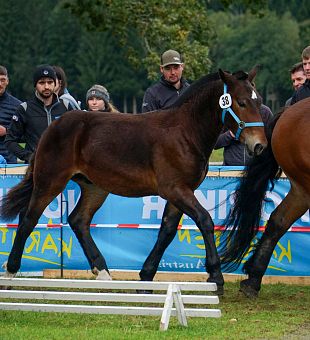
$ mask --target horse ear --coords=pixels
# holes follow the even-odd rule
[[[262,65],[255,65],[249,72],[248,74],[248,78],[251,83],[253,82],[254,78],[255,78],[257,73],[261,66]]]
[[[219,69],[218,72],[220,77],[223,82],[227,84],[231,78],[231,74],[228,72],[224,71],[221,69]]]

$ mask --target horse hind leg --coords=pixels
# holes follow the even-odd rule
[[[56,179],[56,174],[51,182],[50,178],[43,183],[36,183],[33,189],[28,207],[21,210],[19,217],[19,223],[14,241],[6,266],[7,275],[14,274],[20,269],[22,256],[26,242],[37,223],[44,210],[51,201],[59,194],[66,184],[66,180],[60,177]]]
[[[81,189],[81,196],[76,206],[69,216],[68,221],[78,240],[88,261],[89,264],[92,271],[97,277],[97,279],[104,280],[112,280],[105,260],[95,243],[90,232],[90,224],[93,216],[103,203],[108,195],[109,193],[97,187],[86,179],[79,179],[74,179],[79,185]]]
[[[159,232],[157,240],[152,250],[145,261],[139,274],[142,281],[152,281],[155,275],[159,265],[161,259],[165,251],[170,244],[174,238],[176,234],[178,225],[180,220],[182,216],[182,212],[169,202],[167,202],[165,207]],[[150,291],[139,291],[139,293],[150,293]]]
[[[272,213],[269,219],[265,230],[261,238],[256,245],[253,255],[248,259],[244,265],[243,269],[246,274],[248,274],[248,278],[240,282],[240,291],[244,293],[248,298],[256,298],[261,288],[261,282],[269,263],[273,252],[278,242],[296,220],[302,216],[308,210],[308,205],[302,193],[293,188],[293,185],[292,188],[288,194],[276,209]]]

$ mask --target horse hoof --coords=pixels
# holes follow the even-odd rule
[[[97,274],[96,280],[111,281],[112,279],[112,278],[109,274],[105,269],[100,271],[95,267],[92,271],[96,276]]]
[[[254,288],[249,284],[248,280],[244,280],[240,282],[240,287],[239,291],[241,292],[248,298],[254,299],[258,297],[258,295],[259,291]]]
[[[224,294],[224,286],[222,285],[217,285],[217,290],[214,292],[219,296],[223,296]]]
[[[1,267],[5,270],[7,271],[7,261],[5,261],[2,265]]]
[[[5,272],[3,276],[5,278],[14,278],[16,275],[16,273],[12,273],[8,272],[7,267],[7,261],[5,261],[2,266],[3,269],[5,269]],[[3,290],[10,290],[11,288],[11,286],[0,286],[0,289]]]

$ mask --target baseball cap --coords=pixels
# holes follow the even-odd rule
[[[174,50],[168,50],[164,52],[161,57],[161,66],[164,67],[168,65],[176,64],[179,65],[183,63],[180,53]]]

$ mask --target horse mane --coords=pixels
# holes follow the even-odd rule
[[[215,73],[209,74],[202,77],[189,86],[183,94],[177,99],[175,103],[170,106],[169,109],[179,107],[186,102],[194,95],[196,96],[200,89],[207,86],[207,90],[212,88],[214,84],[213,85],[214,82],[219,80],[220,78],[219,74],[220,73],[216,72]]]
[[[239,80],[246,80],[248,77],[248,73],[247,73],[243,71],[237,71],[233,73],[232,74]]]

